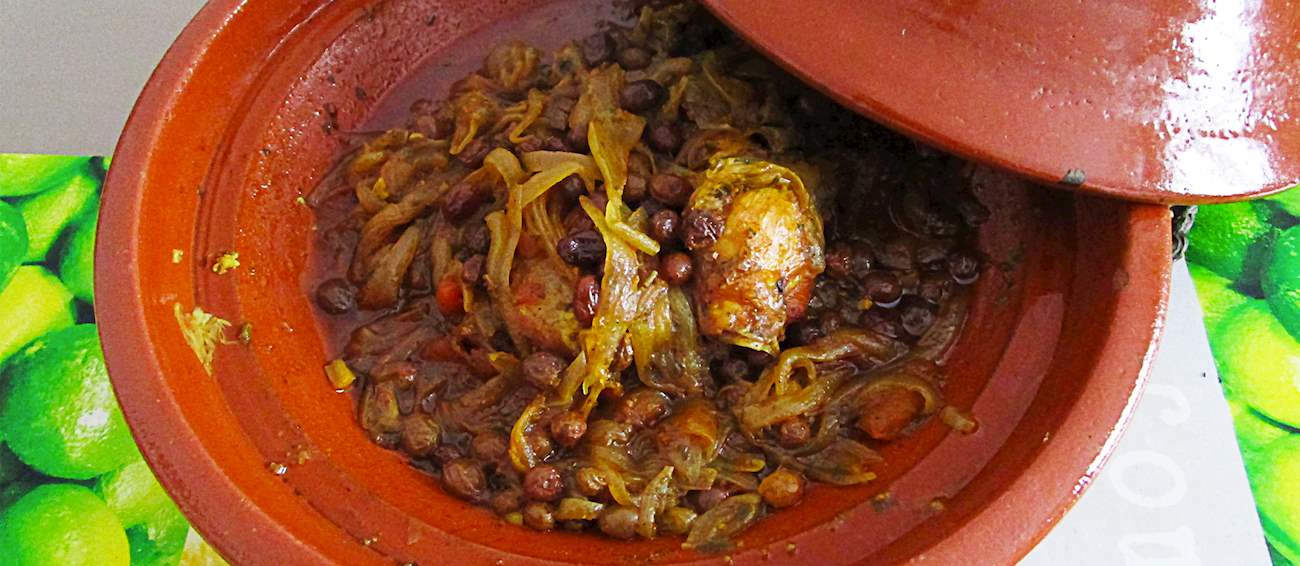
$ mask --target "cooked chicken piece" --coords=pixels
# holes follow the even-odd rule
[[[686,242],[693,252],[699,275],[696,280],[695,293],[701,332],[729,343],[773,354],[777,353],[787,324],[804,316],[815,278],[824,270],[824,239],[821,219],[799,177],[789,169],[768,162],[741,158],[731,158],[718,161],[692,195],[686,214]]]
[[[541,257],[516,260],[511,280],[517,311],[501,313],[517,322],[516,326],[534,347],[556,353],[572,354],[576,351],[579,326],[571,308],[574,289],[572,281],[548,257]]]

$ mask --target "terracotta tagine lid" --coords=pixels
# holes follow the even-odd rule
[[[978,0],[766,0],[758,5],[748,0],[703,0],[720,18],[787,68],[849,107],[941,148],[1049,183],[1132,200],[1163,203],[1203,203],[1259,196],[1289,187],[1300,179],[1300,93],[1299,9],[1290,1],[1218,2],[1207,0],[1120,2],[1101,0],[982,1]]]

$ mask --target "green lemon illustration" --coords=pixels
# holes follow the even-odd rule
[[[22,266],[16,271],[9,284],[0,293],[0,368],[10,356],[30,341],[47,332],[73,325],[72,295],[53,275],[41,266]]]
[[[1300,217],[1300,186],[1295,186],[1284,191],[1264,199],[1275,204],[1292,217]]]
[[[1255,463],[1249,478],[1266,536],[1277,551],[1292,562],[1300,561],[1300,505],[1295,504],[1300,500],[1300,483],[1295,480],[1300,477],[1300,435],[1289,435],[1269,444]]]
[[[145,518],[144,522],[128,529],[127,534],[131,547],[133,565],[144,564],[175,565],[185,549],[185,544],[190,529],[189,524],[176,506],[169,500],[164,499],[165,504],[155,509]]]
[[[88,168],[83,169],[68,179],[66,183],[54,189],[16,201],[26,224],[29,240],[27,253],[24,258],[25,262],[41,262],[64,229],[90,207],[95,198],[100,186],[100,181]]]
[[[58,265],[60,277],[65,285],[77,298],[90,303],[94,302],[93,272],[94,254],[97,224],[97,214],[92,210],[72,229],[63,246]]]
[[[43,566],[56,564],[62,566],[126,566],[130,564],[129,545],[123,527],[106,505],[87,488],[72,484],[46,484],[32,490],[8,508],[0,517],[0,554],[8,566]]]
[[[1248,467],[1252,467],[1254,459],[1258,457],[1264,447],[1273,441],[1286,435],[1290,432],[1280,425],[1265,418],[1243,401],[1231,398],[1228,402],[1240,449]]]
[[[1203,266],[1234,282],[1239,289],[1253,290],[1258,288],[1260,270],[1268,258],[1276,233],[1275,228],[1268,223],[1262,207],[1256,203],[1239,202],[1200,207],[1189,237],[1191,244],[1187,252],[1188,260]]]
[[[21,478],[27,474],[28,469],[6,445],[0,444],[0,485],[5,485]]]
[[[1268,301],[1280,322],[1294,337],[1300,337],[1300,225],[1283,231],[1278,238],[1263,277],[1263,287]]]
[[[76,156],[11,154],[0,154],[0,197],[13,197],[37,194],[64,184],[70,178],[86,167],[89,158]]]
[[[127,537],[130,545],[131,561],[131,566],[176,566],[181,559],[184,550],[170,553],[163,553],[161,546],[149,538],[147,532],[141,528],[132,528],[127,530]]]
[[[0,403],[0,425],[6,432],[6,441],[23,462],[45,475],[73,479],[89,479],[119,467],[139,457],[112,391],[105,367],[95,325],[76,326],[45,335],[32,342],[10,360],[0,378],[6,381],[4,398]]]
[[[4,289],[20,264],[28,248],[28,240],[25,222],[20,212],[5,201],[0,201],[0,290]]]
[[[141,458],[99,477],[94,489],[106,502],[125,527],[129,528],[144,523],[152,517],[172,505],[167,495],[156,479],[149,467]]]
[[[20,499],[38,485],[36,482],[26,479],[9,482],[0,488],[0,514],[11,505]]]
[[[1232,282],[1199,265],[1189,264],[1188,268],[1195,286],[1198,298],[1204,314],[1205,325],[1208,331],[1217,328],[1225,315],[1230,311],[1250,300],[1250,297],[1238,292],[1232,288]]]
[[[1286,331],[1273,315],[1264,301],[1252,300],[1229,313],[1217,330],[1217,342],[1214,348],[1214,355],[1225,386],[1238,399],[1245,402],[1264,416],[1284,425],[1292,427],[1300,426],[1300,343]]]

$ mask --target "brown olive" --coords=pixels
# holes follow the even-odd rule
[[[541,150],[544,142],[539,138],[535,136],[529,136],[515,146],[520,153],[528,153]]]
[[[575,474],[575,487],[579,493],[587,497],[596,497],[606,488],[607,481],[603,472],[595,468],[587,467],[582,467]]]
[[[568,146],[562,138],[555,136],[549,136],[543,140],[542,148],[540,149],[547,151],[568,151]]]
[[[505,515],[512,512],[519,511],[524,501],[522,492],[517,488],[510,487],[493,495],[489,501],[489,506],[499,515]]]
[[[579,206],[575,206],[568,212],[564,218],[563,223],[567,234],[574,234],[586,231],[595,231],[595,225],[591,218],[583,208]]]
[[[454,122],[450,118],[436,115],[419,115],[414,120],[414,130],[431,139],[444,139],[450,137],[454,132]]]
[[[529,449],[539,460],[548,458],[553,452],[553,444],[550,438],[546,432],[535,432],[524,435],[524,442],[528,445]]]
[[[707,511],[715,507],[730,496],[730,491],[721,487],[716,486],[706,490],[696,492],[696,506],[698,510],[702,512]]]
[[[491,236],[487,229],[485,224],[480,223],[470,228],[464,236],[463,249],[467,252],[473,254],[485,254],[489,251],[491,240]]]
[[[671,243],[676,240],[679,227],[681,220],[679,214],[670,209],[663,209],[654,213],[650,221],[649,233],[651,237],[661,244],[666,245]],[[646,201],[649,202],[658,202],[656,201]]]
[[[946,272],[927,272],[922,275],[917,287],[916,294],[926,301],[938,304],[948,293],[952,281]]]
[[[425,456],[433,452],[438,445],[440,429],[436,423],[429,417],[422,415],[412,418],[404,419],[401,443],[404,450],[415,456]]]
[[[689,282],[693,273],[693,262],[691,256],[683,252],[672,252],[665,256],[661,261],[661,273],[665,281],[671,285],[679,286]]]
[[[729,357],[722,362],[719,368],[718,373],[727,380],[734,381],[745,379],[748,375],[750,371],[749,365],[742,359],[734,357]]]
[[[560,374],[564,371],[566,364],[562,359],[551,353],[543,351],[536,351],[525,357],[520,367],[524,379],[538,389],[544,391],[554,388],[560,382]]]
[[[537,501],[555,501],[563,494],[564,482],[562,475],[556,467],[548,464],[541,464],[534,467],[527,472],[524,479],[524,494],[530,499]]]
[[[427,414],[435,414],[437,411],[439,396],[437,391],[430,391],[418,401],[420,410]]]
[[[475,254],[465,261],[462,266],[461,275],[462,282],[469,286],[477,285],[482,279],[485,273],[486,267],[486,260],[484,255],[480,254]]]
[[[902,286],[897,276],[888,271],[872,270],[862,280],[862,286],[866,296],[875,304],[885,308],[889,308],[897,304],[902,295]]]
[[[647,143],[651,149],[658,152],[673,155],[676,153],[683,143],[683,135],[680,127],[671,122],[660,122],[649,128],[645,135]]]
[[[690,210],[683,217],[683,224],[681,230],[681,238],[688,249],[699,250],[712,245],[721,236],[723,228],[723,221],[716,215],[710,212],[697,210]]]
[[[556,243],[556,251],[560,258],[568,264],[580,267],[587,267],[594,266],[604,261],[606,253],[606,248],[604,240],[600,234],[593,230],[589,230],[566,236]]]
[[[851,252],[849,256],[848,270],[853,277],[859,280],[863,278],[875,267],[877,262],[875,253],[872,247],[867,242],[858,242],[851,246]]]
[[[663,393],[657,390],[648,388],[640,388],[629,393],[621,399],[615,413],[615,420],[636,427],[651,427],[667,414],[670,404],[670,399]]]
[[[902,327],[906,333],[914,337],[918,337],[924,334],[934,322],[935,314],[933,307],[920,300],[906,302],[901,308],[900,319]]]
[[[575,289],[574,304],[574,313],[579,323],[585,326],[589,326],[595,317],[596,312],[600,297],[600,283],[594,275],[584,275],[579,281]]]
[[[450,444],[441,444],[431,452],[430,456],[433,461],[445,467],[448,463],[464,456],[463,451],[454,445]]]
[[[332,278],[323,282],[316,290],[316,301],[322,310],[330,314],[344,314],[356,308],[355,290],[346,280],[339,278]]]
[[[758,490],[764,501],[776,508],[783,508],[791,506],[799,502],[803,495],[805,482],[803,477],[797,473],[784,468],[779,468],[761,481]]]
[[[651,79],[644,79],[630,82],[623,86],[619,93],[619,103],[627,111],[636,113],[648,111],[661,105],[667,98],[667,90],[657,82]]]
[[[471,501],[480,499],[484,494],[487,488],[487,481],[481,466],[473,460],[465,458],[457,458],[444,464],[442,470],[443,480],[449,492],[457,496]]]
[[[503,434],[485,431],[474,436],[469,445],[470,454],[475,458],[487,462],[495,462],[505,457],[508,450],[508,442],[506,438]]]
[[[578,46],[582,57],[587,66],[593,67],[609,61],[613,57],[616,46],[616,42],[612,35],[606,32],[599,32],[584,38]]]
[[[765,369],[775,361],[774,355],[769,353],[757,350],[751,350],[747,349],[743,352],[746,363],[755,371],[761,371]]]
[[[632,207],[642,202],[647,197],[647,182],[644,176],[636,174],[629,174],[627,178],[622,197],[624,201]]]
[[[477,168],[481,166],[485,157],[494,147],[486,141],[480,138],[476,138],[465,145],[456,157],[458,161],[467,167],[473,168]]]
[[[812,437],[812,432],[811,427],[807,419],[800,417],[796,417],[782,422],[778,431],[778,441],[783,447],[790,448],[795,448],[803,446]]]
[[[532,529],[542,531],[547,531],[553,529],[555,525],[555,520],[553,510],[549,504],[542,502],[530,502],[524,506],[522,513],[523,521],[525,525]]]
[[[656,255],[654,256],[646,256],[642,261],[638,267],[638,277],[643,281],[647,281],[653,273],[657,278],[661,268],[660,256]]]
[[[635,537],[639,515],[637,511],[629,507],[611,507],[602,511],[597,520],[598,526],[602,532],[611,537],[625,540],[629,540]]]
[[[899,309],[886,309],[872,308],[867,311],[863,317],[863,324],[865,326],[878,334],[891,338],[899,338],[903,336],[904,332],[899,321]]]
[[[587,424],[584,418],[577,412],[570,411],[562,414],[553,419],[550,424],[551,437],[562,446],[571,448],[576,445],[587,432]]]
[[[978,278],[980,269],[980,260],[973,254],[963,250],[957,250],[950,254],[947,259],[947,270],[958,284],[966,285],[973,282]]]
[[[644,48],[634,46],[630,46],[620,51],[617,57],[618,63],[627,70],[640,70],[649,66],[651,62],[652,56],[651,52]]]
[[[683,177],[669,173],[659,173],[651,177],[649,184],[649,194],[659,201],[669,206],[678,207],[686,205],[694,189],[690,182]]]
[[[836,242],[827,249],[825,257],[825,269],[827,273],[834,277],[842,279],[848,278],[851,274],[851,264],[852,248],[850,244],[846,242]]]
[[[667,208],[662,203],[653,198],[648,197],[640,203],[638,210],[643,211],[646,216],[651,217]]]
[[[903,271],[914,269],[914,262],[915,240],[908,238],[896,238],[885,243],[877,255],[881,264],[889,269]]]
[[[566,178],[556,185],[554,189],[560,197],[562,202],[570,204],[577,203],[580,196],[586,194],[586,187],[581,177],[575,174]]]
[[[565,138],[565,142],[569,150],[578,153],[587,153],[589,149],[588,131],[586,125],[568,129]]]
[[[479,209],[488,199],[487,191],[481,186],[475,183],[461,181],[451,188],[443,198],[442,207],[443,216],[449,221],[458,222],[466,219]]]
[[[824,336],[819,324],[814,321],[805,321],[792,325],[788,334],[790,341],[795,345],[807,345],[812,343]]]
[[[943,265],[947,258],[947,247],[939,242],[926,242],[917,246],[915,253],[915,258],[922,268],[929,269],[934,269]]]

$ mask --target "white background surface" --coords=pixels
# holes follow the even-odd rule
[[[1175,565],[1268,564],[1268,559],[1201,321],[1199,309],[1184,265],[1177,264],[1164,340],[1145,395],[1123,440],[1098,478],[1076,506],[1023,563],[1033,565]],[[126,1],[95,2],[84,0],[0,0],[0,152],[110,154],[137,94],[168,45],[202,3],[198,0]]]

